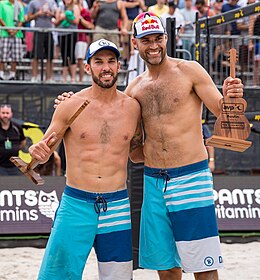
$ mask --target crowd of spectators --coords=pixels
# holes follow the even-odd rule
[[[72,83],[77,81],[76,71],[78,66],[78,82],[82,82],[84,74],[84,61],[89,43],[100,38],[104,38],[114,42],[121,50],[122,68],[127,69],[130,57],[134,52],[130,37],[132,21],[140,11],[150,11],[160,15],[165,26],[167,17],[176,18],[176,28],[177,48],[186,50],[191,55],[183,58],[194,58],[195,28],[195,16],[198,11],[199,18],[208,17],[256,2],[256,0],[212,0],[209,8],[208,1],[201,0],[75,0],[0,0],[0,26],[7,28],[0,30],[0,80],[8,79],[12,80],[16,78],[16,65],[25,57],[31,59],[32,71],[32,82],[39,81],[38,65],[40,60],[46,60],[45,82],[53,82],[53,58],[59,58],[62,62],[62,81],[67,82],[68,75]],[[235,21],[221,29],[216,28],[211,32],[218,34],[244,35],[249,33],[249,17],[242,20]],[[215,64],[219,56],[225,46],[216,41],[213,45],[212,54],[212,60]],[[5,72],[6,63],[10,64],[9,77]],[[252,52],[256,45],[245,42]],[[14,27],[25,27],[33,29],[22,30],[12,29]],[[255,49],[257,64],[259,56]],[[46,32],[51,27],[52,31]],[[26,45],[26,53],[23,52]],[[244,47],[241,54],[246,50]],[[53,32],[54,28],[58,30]]]

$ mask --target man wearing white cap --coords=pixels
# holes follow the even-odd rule
[[[144,159],[144,196],[141,215],[140,244],[140,267],[157,270],[161,280],[181,280],[181,268],[186,272],[193,272],[196,280],[218,280],[217,269],[223,266],[214,205],[212,175],[207,163],[207,152],[203,141],[201,116],[203,102],[217,117],[220,113],[219,102],[222,96],[203,67],[195,61],[189,61],[168,57],[166,53],[167,35],[159,17],[152,13],[142,13],[135,18],[133,25],[133,35],[132,42],[145,62],[147,67],[146,71],[132,81],[126,89],[126,93],[137,100],[140,104],[142,109],[142,118],[146,136],[143,148]],[[228,77],[223,83],[223,94],[232,97],[241,97],[243,93],[243,85],[239,79]],[[134,155],[130,153],[131,159],[138,162]]]
[[[140,126],[140,106],[138,102],[117,90],[116,85],[117,77],[120,66],[118,59],[120,54],[115,44],[109,41],[102,39],[91,44],[88,50],[85,71],[92,76],[92,86],[82,90],[63,102],[55,111],[50,125],[42,140],[29,148],[31,156],[43,163],[47,161],[50,155],[50,150],[46,143],[56,137],[56,132],[62,129],[76,110],[87,99],[90,103],[76,119],[63,135],[66,153],[67,171],[66,186],[54,221],[52,231],[46,249],[38,278],[40,280],[58,280],[62,279],[81,280],[85,264],[92,247],[94,247],[97,255],[100,279],[105,280],[132,280],[132,256],[131,225],[129,199],[126,187],[128,153],[139,148],[142,141],[142,132]]]

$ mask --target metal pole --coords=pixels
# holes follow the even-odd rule
[[[166,21],[166,31],[168,35],[167,48],[167,54],[171,57],[176,57],[176,36],[175,32],[176,24],[176,19],[174,18],[167,18]]]

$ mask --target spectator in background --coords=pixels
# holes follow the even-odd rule
[[[23,52],[22,41],[23,35],[22,31],[12,29],[12,27],[22,27],[24,20],[24,10],[23,6],[19,1],[15,0],[2,0],[0,3],[0,25],[8,28],[0,31],[0,80],[4,80],[4,63],[9,62],[11,63],[11,69],[8,80],[15,80],[17,62],[21,61],[23,56]]]
[[[183,35],[187,35],[187,38],[183,38],[182,41],[183,45],[183,49],[187,50],[191,55],[191,56],[194,61],[195,56],[194,52],[195,40],[195,24],[196,12],[193,8],[192,0],[185,0],[185,7],[182,9],[180,9],[180,13],[181,13],[183,17],[185,22]],[[187,57],[185,53],[184,52],[183,58],[186,59]]]
[[[76,80],[76,67],[75,48],[77,40],[77,33],[75,32],[66,31],[66,29],[77,29],[79,24],[80,16],[80,11],[78,5],[74,4],[74,0],[63,0],[63,5],[60,6],[60,10],[58,14],[57,20],[55,21],[55,25],[59,28],[65,29],[63,31],[58,33],[58,38],[62,59],[63,72],[62,74],[63,78],[63,82],[67,82],[68,69],[71,76],[71,81],[73,84]]]
[[[211,33],[215,35],[219,35],[221,36],[219,38],[215,38],[212,42],[213,59],[211,61],[213,71],[216,73],[215,78],[220,83],[222,83],[223,72],[225,73],[227,58],[227,52],[230,48],[229,43],[229,39],[225,38],[222,38],[221,35],[225,34],[226,35],[230,35],[231,26],[232,25],[228,24],[221,25],[218,25],[211,29]],[[213,11],[215,15],[217,15],[221,14],[221,12],[223,4],[223,0],[215,0],[212,7],[213,7]]]
[[[32,58],[33,56],[32,65],[32,82],[38,82],[38,59],[46,59],[46,76],[45,78],[48,83],[52,80],[52,71],[53,67],[52,62],[54,54],[54,44],[53,37],[51,32],[43,32],[35,31],[34,36]],[[56,2],[53,0],[34,0],[30,2],[28,10],[28,21],[35,20],[35,28],[53,28],[52,18],[57,16],[58,11]]]
[[[199,13],[199,18],[203,18],[210,17],[215,15],[213,11],[214,10],[209,9],[205,0],[196,0],[195,5],[196,8]]]
[[[162,14],[161,19],[163,23],[165,30],[166,28],[166,22],[167,18],[175,18],[176,30],[176,46],[178,49],[182,49],[182,40],[179,36],[180,33],[181,35],[184,31],[185,20],[177,7],[177,3],[176,5],[175,2],[172,1],[168,3],[169,8],[169,12],[167,13]]]
[[[124,4],[127,12],[128,20],[127,31],[130,32],[132,31],[132,25],[133,21],[138,14],[139,14],[140,10],[145,11],[148,9],[145,5],[144,0],[125,0]],[[130,56],[134,53],[134,49],[130,39],[132,37],[128,35],[125,36],[121,36],[121,40],[123,52],[122,55],[123,60],[123,64],[121,68],[127,69],[128,64]]]
[[[223,12],[221,13],[227,12],[241,7],[237,4],[238,0],[229,0],[228,3],[223,4],[221,12]],[[231,35],[240,35],[241,32],[240,31],[237,27],[237,22],[236,20],[232,22],[231,23]]]
[[[16,124],[11,120],[13,115],[11,105],[7,104],[2,104],[0,107],[0,176],[18,175],[22,174],[17,167],[13,165],[13,164],[9,159],[13,156],[18,156],[19,150],[25,146],[26,142],[24,134],[22,128],[17,124]]]
[[[149,7],[148,10],[150,12],[152,12],[156,14],[161,17],[164,13],[169,13],[169,7],[166,3],[168,2],[165,0],[157,0],[157,4],[154,5]]]
[[[96,41],[100,39],[106,39],[111,41],[119,47],[120,43],[119,42],[119,38],[118,34],[110,34],[107,32],[118,32],[118,22],[121,18],[121,28],[120,32],[122,36],[127,36],[127,31],[128,19],[125,6],[123,1],[119,0],[105,0],[101,1],[99,0],[95,0],[90,11],[91,12],[91,16],[95,23],[95,29],[96,33],[93,34],[93,41]]]
[[[78,32],[78,39],[75,48],[75,56],[77,60],[79,69],[79,82],[83,82],[84,70],[84,65],[83,61],[86,57],[86,54],[89,40],[89,36],[85,33]],[[88,9],[83,7],[83,0],[77,0],[77,2],[80,12],[80,17],[78,27],[78,29],[82,30],[83,29],[87,30],[88,29],[94,29],[94,25],[92,21],[90,13]]]
[[[205,123],[203,123],[202,127],[203,137],[206,149],[207,149],[208,157],[208,165],[212,173],[215,169],[215,163],[214,152],[214,148],[215,147],[206,145],[206,140],[212,136],[211,132],[207,124]]]
[[[27,58],[31,59],[32,58],[33,44],[33,40],[34,32],[32,31],[26,30],[25,33],[25,39],[26,49],[26,53],[24,57]],[[30,28],[31,26],[31,24],[28,17],[29,4],[25,2],[22,2],[24,7],[24,27],[26,28]]]
[[[237,27],[240,32],[241,37],[242,41],[239,46],[239,63],[241,67],[241,78],[245,84],[248,76],[243,74],[249,70],[248,67],[252,62],[251,57],[252,59],[252,54],[251,50],[249,53],[249,41],[248,37],[249,31],[249,25],[250,21],[252,18],[251,16],[247,16],[237,20]],[[257,1],[255,0],[248,0],[247,4],[249,5],[254,3]]]

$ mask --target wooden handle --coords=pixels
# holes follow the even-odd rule
[[[50,149],[50,154],[52,154],[56,148],[56,144],[62,139],[64,134],[69,127],[78,116],[86,107],[90,102],[91,101],[85,100],[84,102],[72,116],[68,121],[65,127],[64,127],[58,132],[56,136],[56,140],[52,141],[50,142],[52,143],[47,142],[47,145]],[[27,170],[33,169],[40,163],[38,160],[34,159],[32,159],[30,163],[27,166]]]
[[[236,50],[237,49],[233,48],[231,49],[230,50],[230,76],[233,78],[237,77],[236,76],[236,58],[237,60],[236,54]]]

